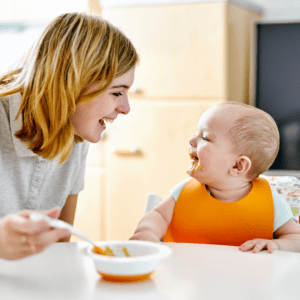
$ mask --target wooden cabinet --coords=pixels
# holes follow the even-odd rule
[[[137,48],[141,58],[140,64],[137,68],[134,89],[143,97],[155,99],[163,98],[188,99],[198,99],[215,98],[245,102],[248,102],[250,32],[252,22],[260,18],[260,14],[227,1],[211,2],[202,2],[198,3],[126,7],[103,8],[103,17],[109,20],[126,34]]]

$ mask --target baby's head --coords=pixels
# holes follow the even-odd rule
[[[248,173],[248,177],[252,179],[256,178],[259,175],[268,170],[273,163],[278,153],[279,147],[279,133],[278,128],[273,118],[267,113],[253,106],[235,102],[229,102],[222,105],[224,108],[231,107],[239,113],[234,120],[232,125],[229,129],[229,134],[233,144],[233,151],[240,156],[246,156],[250,158],[252,165]]]
[[[199,120],[198,131],[197,135],[190,140],[190,152],[192,160],[192,166],[188,172],[192,177],[198,178],[194,174],[196,170],[198,171],[199,179],[204,176],[208,178],[212,178],[225,176],[230,168],[237,172],[234,175],[244,174],[247,179],[252,180],[262,173],[268,170],[274,161],[277,155],[279,147],[279,134],[277,126],[275,122],[271,116],[265,112],[252,106],[235,102],[226,102],[212,107],[203,113]],[[239,174],[238,170],[242,170]]]

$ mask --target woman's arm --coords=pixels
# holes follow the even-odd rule
[[[76,208],[77,204],[78,194],[74,195],[69,195],[66,200],[65,204],[61,211],[59,218],[59,219],[68,223],[73,226],[75,216]],[[69,242],[70,240],[70,235],[69,237],[64,238],[59,242]]]
[[[163,238],[172,219],[174,209],[175,205],[175,201],[171,194],[167,198],[151,211],[144,216],[140,221],[133,235],[129,240],[144,240],[148,241],[159,242]]]

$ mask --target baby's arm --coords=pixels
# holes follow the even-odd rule
[[[270,254],[275,250],[282,250],[287,251],[300,252],[300,228],[293,219],[291,219],[277,229],[273,234],[274,238],[273,240],[261,239],[256,239],[248,241],[241,245],[239,249],[242,251],[248,251],[252,250],[253,254],[259,252],[265,249],[267,249]]]
[[[290,220],[280,227],[274,232],[274,240],[278,246],[279,250],[298,252],[300,252],[300,229],[299,227],[294,220],[295,219],[290,219]]]
[[[133,235],[129,240],[143,240],[155,242],[159,242],[163,238],[172,219],[174,209],[175,205],[175,201],[172,195],[169,195],[167,198],[151,211],[144,216],[140,221]]]

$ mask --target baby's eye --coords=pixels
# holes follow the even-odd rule
[[[207,141],[209,140],[205,137],[202,137],[203,140]]]
[[[114,96],[119,97],[123,95],[122,93],[118,92],[117,93],[113,93]]]

